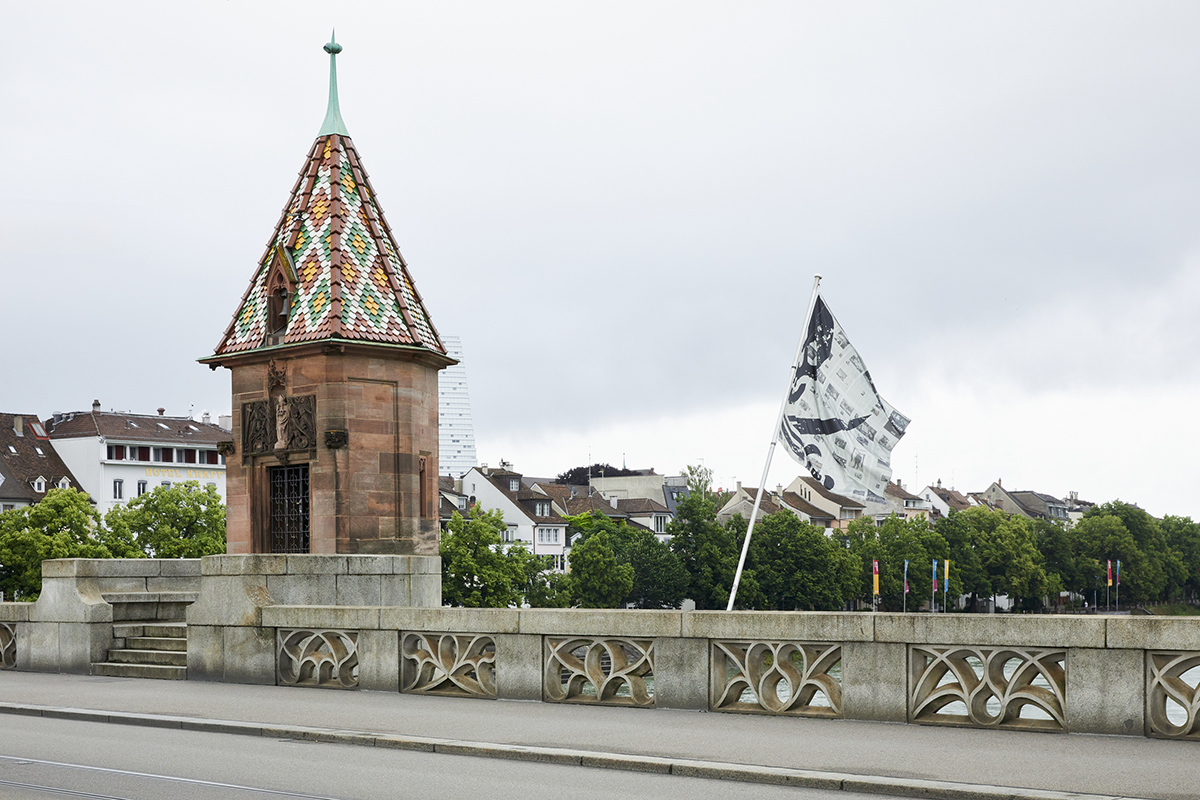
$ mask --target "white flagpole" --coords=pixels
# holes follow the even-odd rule
[[[788,387],[785,391],[774,427],[761,480],[757,492],[749,524],[727,606],[727,611],[731,611],[734,605],[752,534],[754,528],[778,437],[781,424],[785,413],[793,375],[807,337],[820,282],[822,277],[819,273],[814,276],[813,288],[794,359],[789,368]]]

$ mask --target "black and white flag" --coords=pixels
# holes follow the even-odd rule
[[[859,501],[884,502],[884,490],[891,476],[890,454],[910,422],[878,394],[863,361],[818,293],[814,300],[806,337],[796,362],[778,436],[794,459],[806,467],[827,489]]]

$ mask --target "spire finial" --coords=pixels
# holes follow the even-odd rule
[[[324,50],[330,54],[330,72],[329,95],[327,112],[318,137],[332,134],[349,135],[341,116],[338,100],[336,64],[336,55],[342,51],[342,46],[336,43],[335,31],[331,36],[331,41],[324,45]]]

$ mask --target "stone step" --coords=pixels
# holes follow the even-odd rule
[[[113,618],[115,623],[127,623],[169,621],[184,621],[187,608],[198,596],[196,592],[163,591],[159,592],[112,592],[102,593],[102,598],[113,607]]]
[[[186,638],[164,637],[129,637],[124,640],[124,648],[135,650],[148,650],[182,652],[187,652],[187,642]]]
[[[133,637],[138,637],[146,635],[144,628],[146,627],[139,623],[117,623],[113,625],[113,632],[114,638],[123,639]]]
[[[110,649],[108,653],[109,663],[155,665],[166,665],[186,667],[187,663],[187,653],[174,651],[131,649]]]
[[[176,666],[155,664],[109,663],[92,663],[91,668],[91,675],[96,676],[140,678],[181,680],[185,680],[187,675],[186,666]]]
[[[181,639],[186,641],[187,635],[187,627],[185,622],[158,622],[151,624],[143,625],[144,631],[137,635],[148,637]]]

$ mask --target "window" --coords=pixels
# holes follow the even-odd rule
[[[516,525],[509,525],[502,535],[503,542],[510,543],[514,541],[516,529]]]
[[[10,511],[15,508],[15,504],[4,504],[0,507],[0,511]]]
[[[147,492],[147,487],[148,485],[146,480],[139,480],[137,483],[137,496],[141,496]]]
[[[40,447],[35,445],[34,449],[39,456],[43,456],[44,458],[44,452]]]
[[[125,446],[121,445],[108,445],[107,450],[107,456],[108,460],[125,460]]]
[[[65,477],[61,478],[57,486],[62,489],[66,489],[70,488],[70,483],[69,479]]]
[[[172,463],[174,460],[174,452],[173,448],[153,448],[152,459],[154,461],[165,463]]]
[[[214,482],[209,482],[205,484],[208,487],[217,488],[217,484]]]
[[[44,478],[38,477],[34,482],[34,490],[39,493],[45,492],[46,488],[46,483]]]
[[[535,506],[535,515],[541,517],[546,517],[550,516],[550,502],[538,501]]]
[[[181,459],[183,463],[189,463],[193,464],[196,463],[196,450],[192,449],[182,449],[180,452]]]
[[[656,514],[654,517],[654,533],[661,534],[666,532],[666,528],[667,516],[662,514]]]
[[[172,483],[169,481],[161,481],[161,486],[169,489],[171,487]]]
[[[8,447],[9,451],[13,454],[17,454],[17,450],[14,446],[10,444]]]
[[[115,479],[113,482],[113,500],[123,500],[123,479]]]
[[[520,488],[520,481],[516,478],[512,478],[509,482],[509,487],[511,492],[518,492]]]
[[[216,465],[220,463],[217,451],[213,450],[204,450],[199,452],[200,462],[201,463],[212,465]]]
[[[158,421],[157,425],[164,430],[170,430],[170,427],[164,423]]]
[[[464,495],[457,498],[458,510],[465,510],[467,506],[467,499]]]
[[[149,462],[151,459],[151,447],[140,447],[134,448],[130,447],[130,457],[133,458],[135,448],[136,450],[136,461]]]

